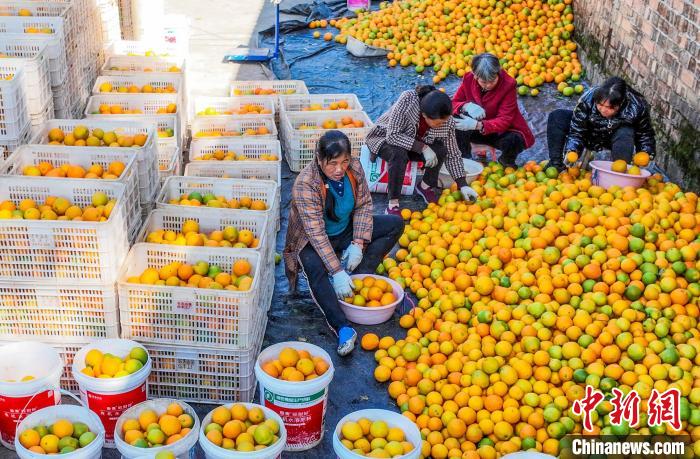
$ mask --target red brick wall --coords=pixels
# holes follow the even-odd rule
[[[588,78],[594,84],[600,83],[606,76],[618,75],[624,78],[646,97],[652,107],[652,116],[657,132],[658,153],[657,162],[671,178],[695,189],[700,189],[700,69],[700,0],[574,0],[577,34]]]

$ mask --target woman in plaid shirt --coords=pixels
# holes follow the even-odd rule
[[[353,350],[357,335],[340,308],[338,300],[354,296],[352,281],[348,272],[361,274],[373,273],[381,261],[396,243],[404,228],[403,218],[391,215],[372,216],[372,201],[363,170],[358,159],[351,157],[351,144],[346,135],[340,131],[332,130],[324,134],[318,142],[316,159],[301,171],[293,186],[290,214],[284,256],[287,275],[291,291],[296,290],[296,281],[299,270],[304,271],[314,300],[321,308],[330,327],[338,337],[338,355],[345,356]]]
[[[432,86],[419,86],[415,89],[403,92],[395,104],[379,118],[367,137],[366,142],[374,161],[378,155],[388,163],[388,186],[389,202],[386,214],[400,215],[399,200],[406,168],[409,161],[422,161],[425,168],[423,178],[415,190],[427,203],[436,202],[439,194],[435,189],[438,184],[439,172],[444,161],[450,174],[460,188],[465,198],[474,199],[478,196],[473,189],[467,186],[461,152],[457,144],[455,132],[455,121],[452,117],[452,102],[449,96]]]

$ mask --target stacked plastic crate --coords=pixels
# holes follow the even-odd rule
[[[351,143],[353,156],[359,157],[361,147],[373,124],[354,94],[310,94],[306,95],[280,95],[280,131],[287,161],[291,170],[298,173],[314,158],[317,141],[327,129],[336,129],[346,133]]]
[[[117,180],[107,180],[30,177],[17,174],[25,164],[50,157],[74,162],[78,157],[66,157],[61,147],[24,145],[14,152],[8,167],[0,178],[0,212],[12,215],[0,219],[0,296],[0,341],[34,340],[54,344],[67,361],[85,343],[98,338],[115,338],[119,336],[119,326],[115,283],[118,271],[128,251],[127,230],[127,185]],[[117,201],[103,221],[75,221],[51,219],[12,218],[27,210],[32,201],[40,205],[51,202],[51,207],[60,213],[59,207],[68,202],[82,209],[95,205],[94,197],[102,194]],[[127,152],[91,152],[92,156],[109,155],[127,160],[123,179],[130,181],[134,170]],[[65,389],[76,390],[65,370],[62,380]]]
[[[167,176],[180,173],[182,147],[184,143],[185,131],[187,121],[184,70],[185,61],[181,58],[167,58],[155,56],[133,56],[112,54],[113,47],[108,50],[105,63],[98,78],[91,89],[93,95],[89,98],[85,111],[86,118],[95,119],[128,119],[151,124],[158,131],[157,150],[158,175],[163,179]],[[141,196],[144,219],[154,207],[157,190],[151,196]],[[158,189],[161,182],[159,178]]]
[[[215,403],[252,400],[255,388],[254,363],[261,346],[272,296],[275,226],[273,217],[279,213],[277,186],[275,182],[199,177],[168,177],[157,199],[157,209],[150,214],[122,270],[119,281],[120,317],[123,338],[133,339],[144,344],[153,360],[153,369],[149,383],[150,395],[157,397],[173,397],[184,400]],[[168,281],[165,285],[147,285],[133,280],[147,268],[160,269],[174,261],[197,267],[197,272],[214,277],[218,285],[205,280],[185,286]],[[185,225],[196,224],[197,232],[209,236],[206,246],[180,246],[170,237],[188,231]],[[247,261],[252,279],[249,288],[229,288],[229,273],[237,273],[234,264],[241,260]],[[228,207],[190,206],[181,201],[182,196],[215,196],[219,202],[226,201]],[[231,202],[245,202],[247,198],[263,203],[266,209],[256,210],[230,207]],[[248,241],[238,236],[246,232]],[[223,279],[216,276],[220,269]]]
[[[0,59],[0,148],[3,153],[0,157],[0,161],[28,139],[31,124],[28,111],[25,88],[25,74],[24,65],[17,60],[10,61],[6,59]]]

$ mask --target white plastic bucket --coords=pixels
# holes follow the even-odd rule
[[[79,449],[68,455],[72,459],[99,459],[102,454],[102,449],[105,438],[105,433],[104,428],[98,416],[88,409],[82,406],[72,405],[62,405],[45,408],[35,412],[25,418],[18,426],[17,431],[20,433],[27,429],[33,428],[39,425],[49,425],[60,419],[66,419],[74,423],[79,422],[86,424],[92,432],[96,434],[96,438],[87,446]],[[47,456],[35,453],[30,451],[22,446],[19,441],[19,436],[15,440],[15,445],[16,451],[20,459],[39,459]]]
[[[370,0],[347,0],[347,9],[350,11],[357,12],[355,11],[363,10],[368,11],[370,8]]]
[[[312,344],[301,342],[284,342],[270,346],[261,352],[256,362],[255,372],[260,388],[260,400],[264,402],[264,406],[276,412],[283,420],[287,433],[286,451],[301,451],[311,449],[320,443],[323,437],[324,425],[328,394],[328,387],[333,379],[334,367],[329,354],[319,347]],[[272,377],[262,370],[261,364],[277,358],[281,350],[287,347],[308,351],[312,357],[322,357],[329,365],[329,369],[321,376],[313,380],[294,382],[285,381]]]
[[[121,357],[128,355],[131,349],[142,346],[134,341],[123,339],[105,339],[94,341],[83,348],[75,355],[72,368],[73,376],[79,386],[81,399],[86,406],[100,417],[105,429],[105,447],[114,448],[115,446],[113,435],[118,418],[125,410],[147,400],[147,380],[151,372],[152,364],[150,356],[144,366],[137,372],[121,378],[96,378],[85,375],[81,370],[85,368],[85,356],[90,350],[95,349]]]
[[[637,188],[641,187],[651,174],[647,169],[640,169],[642,175],[632,175],[625,173],[615,172],[611,170],[612,162],[608,161],[592,161],[590,164],[592,171],[592,176],[591,180],[594,185],[607,189],[614,185],[621,187],[631,186]]]
[[[39,342],[16,342],[0,347],[0,442],[9,449],[14,449],[14,442],[17,423],[25,416],[43,408],[57,405],[61,402],[60,385],[60,378],[63,372],[63,361],[55,348]],[[7,382],[7,380],[19,380],[26,376],[34,376],[34,380],[23,382]]]
[[[260,408],[263,410],[266,419],[273,419],[278,422],[280,429],[278,435],[279,439],[276,443],[266,448],[257,451],[243,452],[228,450],[215,445],[207,439],[203,429],[211,422],[213,410],[208,413],[202,422],[199,434],[199,440],[200,446],[204,452],[206,459],[274,459],[281,458],[281,454],[285,447],[287,438],[287,432],[282,418],[274,411],[264,406],[250,403],[232,403],[223,406],[230,409],[234,404],[243,404],[247,409]]]
[[[480,176],[484,169],[483,165],[476,161],[467,158],[463,158],[463,162],[465,171],[465,179],[468,185],[470,184]],[[438,184],[443,188],[449,188],[454,182],[454,180],[447,169],[446,165],[443,164],[439,173]],[[472,145],[473,150],[476,145]],[[471,154],[475,154],[474,149]]]
[[[124,411],[115,424],[114,441],[118,450],[124,459],[137,459],[144,456],[144,449],[132,446],[126,443],[122,438],[121,433],[123,424],[129,419],[137,419],[142,412],[146,410],[152,410],[158,413],[164,413],[171,403],[178,403],[183,409],[184,413],[191,415],[194,419],[194,423],[190,431],[187,435],[180,440],[170,445],[166,445],[161,447],[148,449],[148,456],[153,457],[160,452],[165,451],[173,452],[177,459],[190,459],[192,451],[197,442],[198,434],[200,427],[199,419],[196,414],[195,410],[189,405],[181,401],[174,399],[166,399],[165,398],[145,401]]]
[[[359,420],[365,418],[371,421],[378,420],[385,421],[391,427],[399,427],[404,433],[407,441],[411,443],[414,447],[412,451],[401,456],[397,456],[393,459],[417,459],[421,456],[422,438],[417,426],[406,417],[392,411],[377,409],[366,409],[353,412],[343,417],[336,426],[333,437],[333,448],[338,458],[343,459],[362,459],[364,456],[359,455],[347,449],[341,442],[341,428],[346,422]]]
[[[358,306],[339,300],[339,304],[343,312],[348,320],[355,323],[365,325],[374,325],[383,323],[389,320],[392,316],[398,304],[402,302],[404,298],[404,291],[399,284],[391,279],[382,276],[370,274],[360,274],[356,275],[352,275],[350,279],[363,279],[366,277],[371,277],[384,280],[392,286],[393,293],[397,300],[387,306],[374,307]]]

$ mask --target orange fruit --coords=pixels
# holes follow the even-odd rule
[[[376,349],[379,345],[379,338],[376,334],[372,333],[367,333],[362,336],[361,341],[361,348],[367,351],[372,351]]]

